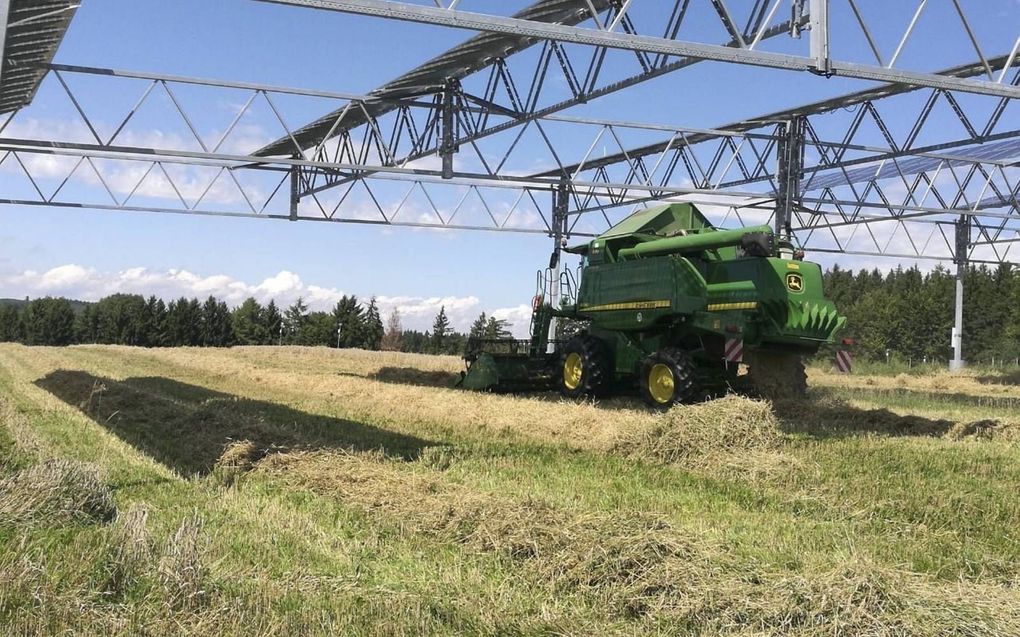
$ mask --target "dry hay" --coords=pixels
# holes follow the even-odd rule
[[[116,508],[110,488],[101,482],[95,467],[68,460],[49,460],[19,471],[0,481],[0,521],[18,524],[42,523],[47,524],[107,522],[113,519],[116,513]]]
[[[601,598],[620,614],[632,613],[648,597],[671,588],[671,582],[690,580],[695,574],[678,572],[706,566],[703,551],[671,531],[667,524],[653,517],[630,514],[611,516],[572,513],[535,499],[514,500],[476,492],[440,481],[427,473],[404,470],[376,456],[329,452],[302,452],[269,456],[258,464],[256,472],[277,482],[330,496],[379,516],[400,527],[405,532],[423,534],[527,563],[530,574],[557,593],[588,593]],[[673,565],[668,569],[660,568],[666,561]]]
[[[367,375],[367,378],[384,382],[398,384],[448,388],[453,386],[459,378],[459,374],[451,371],[443,370],[424,370],[408,367],[398,367],[386,366]]]
[[[154,553],[147,523],[149,514],[148,509],[140,505],[133,505],[125,512],[118,514],[109,536],[109,577],[106,587],[107,592],[117,598],[123,597],[126,591],[134,585],[151,567]]]
[[[965,394],[971,396],[1004,397],[1020,397],[1020,383],[1015,382],[1016,375],[999,375],[978,369],[967,369],[956,371],[939,371],[927,374],[870,375],[862,374],[845,375],[815,367],[809,370],[809,384],[813,387],[841,387],[846,388],[892,390],[901,389],[922,392]]]
[[[176,531],[167,541],[158,569],[159,578],[168,606],[178,609],[192,609],[201,605],[208,595],[206,587],[209,572],[205,557],[207,550],[207,540],[202,533],[203,521],[198,515],[185,517]]]
[[[957,423],[946,433],[947,437],[956,440],[1014,441],[1020,441],[1020,427],[1015,423],[1007,422],[991,419],[983,419],[974,421]]]
[[[700,464],[713,458],[773,451],[781,445],[783,436],[770,402],[731,395],[717,400],[691,405],[679,405],[662,415],[655,425],[645,430],[635,432],[631,439],[622,443],[619,449],[635,455],[668,463]]]
[[[232,485],[241,476],[251,470],[257,460],[266,453],[258,449],[254,443],[249,440],[243,440],[229,443],[225,448],[213,466],[212,476],[222,484],[226,486]]]
[[[424,432],[452,430],[477,439],[491,440],[494,436],[523,438],[572,448],[609,450],[637,429],[652,425],[658,417],[642,407],[606,409],[590,402],[576,403],[544,395],[520,396],[477,393],[459,389],[423,386],[420,374],[449,374],[463,368],[463,362],[453,357],[353,351],[329,352],[322,348],[284,348],[278,353],[275,348],[245,348],[225,350],[145,350],[144,356],[160,363],[182,365],[213,375],[218,381],[211,388],[256,399],[292,405],[302,411],[369,422],[400,433],[420,435]],[[384,368],[418,369],[409,384],[376,381],[369,377]]]
[[[1012,588],[981,584],[942,584],[920,575],[899,572],[854,557],[829,573],[782,574],[736,558],[722,546],[694,540],[658,517],[625,512],[614,514],[583,514],[531,499],[515,499],[480,493],[447,482],[419,465],[401,465],[377,455],[317,452],[277,454],[260,461],[255,472],[273,481],[335,499],[373,515],[407,533],[423,535],[518,562],[520,576],[548,589],[551,595],[581,598],[610,617],[667,626],[684,626],[707,634],[804,635],[985,635],[1018,634],[1020,626],[1020,593]]]

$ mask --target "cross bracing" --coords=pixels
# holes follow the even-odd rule
[[[595,33],[583,43],[547,32],[480,28],[481,34],[369,93],[360,95],[61,65],[48,65],[46,100],[64,100],[79,124],[42,135],[26,123],[30,109],[0,122],[0,170],[22,185],[0,194],[6,204],[239,216],[589,236],[648,201],[679,199],[701,202],[721,225],[773,221],[778,199],[788,200],[790,229],[809,250],[912,258],[959,259],[954,233],[966,217],[970,261],[1013,262],[1020,229],[1016,142],[1017,40],[985,42],[970,9],[945,1],[968,44],[971,63],[932,67],[937,55],[910,56],[912,49],[925,50],[923,23],[937,0],[910,5],[901,31],[875,33],[863,3],[831,1],[825,25],[811,12],[819,3],[773,0],[741,3],[707,0],[655,3],[583,0],[545,0],[515,13],[515,20]],[[755,64],[748,54],[789,52],[825,30],[843,35],[839,8],[846,10],[870,60],[899,78],[861,91],[710,128],[640,121],[628,112],[606,117],[577,116],[574,107],[675,73],[718,57],[718,47],[735,54],[729,62]],[[118,119],[99,121],[83,93],[91,77],[133,88],[138,99]],[[231,122],[205,130],[188,93],[227,91],[241,105]],[[780,148],[790,143],[790,122],[801,121],[803,157],[792,180],[780,167]],[[177,127],[176,139],[144,139],[138,115],[158,102],[163,106],[161,128]],[[431,2],[445,17],[432,23],[453,25],[467,11],[492,10],[492,2]],[[855,50],[834,48],[830,57],[811,59],[844,76]],[[244,139],[241,130],[256,111],[275,133],[264,139]],[[383,6],[408,11],[408,4],[320,1],[285,4]],[[568,201],[558,219],[551,204],[557,191]],[[680,43],[681,47],[645,46],[641,37]],[[687,46],[695,33],[711,51]],[[310,110],[325,114],[302,126]],[[626,48],[608,41],[626,35]],[[293,109],[300,99],[316,105]]]

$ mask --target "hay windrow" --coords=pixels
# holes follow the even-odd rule
[[[227,445],[213,466],[212,475],[223,485],[230,486],[241,476],[251,470],[258,459],[264,455],[264,451],[260,450],[251,440],[240,440]]]
[[[697,569],[710,569],[707,547],[700,547],[671,530],[668,524],[656,517],[628,513],[610,517],[565,511],[540,500],[514,500],[476,492],[444,482],[426,473],[398,469],[390,462],[344,453],[309,452],[272,455],[260,462],[255,471],[276,482],[330,496],[388,520],[406,532],[422,534],[527,563],[529,572],[557,593],[588,593],[612,605],[618,614],[634,608],[640,598],[674,588],[674,584],[659,577],[689,581],[705,577]],[[672,562],[672,567],[662,568],[664,562]]]
[[[580,597],[612,618],[695,627],[704,634],[805,635],[999,635],[1020,632],[1020,593],[1007,587],[974,583],[946,584],[872,563],[864,558],[851,558],[830,572],[796,574],[778,573],[735,558],[724,546],[694,540],[656,516],[622,513],[611,516],[587,514],[561,509],[539,500],[505,498],[471,491],[418,468],[402,467],[380,457],[339,453],[310,452],[273,455],[257,464],[256,473],[272,481],[334,498],[371,514],[407,533],[424,535],[520,563],[520,573],[560,597]]]
[[[974,421],[957,423],[947,433],[947,437],[956,440],[979,440],[1020,441],[1020,426],[1014,423],[1006,423],[993,419],[982,419]]]
[[[621,444],[620,449],[631,454],[668,463],[687,464],[701,464],[718,457],[772,451],[779,448],[784,437],[770,402],[731,395],[721,399],[692,405],[679,405],[666,412],[654,426],[634,434],[631,439]]]
[[[0,522],[19,524],[52,524],[108,522],[114,518],[116,511],[112,490],[99,479],[97,468],[70,460],[54,459],[28,467],[0,480]]]

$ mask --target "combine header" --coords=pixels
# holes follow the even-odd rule
[[[802,394],[807,387],[802,357],[814,354],[822,344],[830,343],[846,320],[823,294],[820,266],[806,261],[790,242],[779,239],[767,225],[720,231],[712,226],[694,205],[682,202],[639,211],[588,243],[566,250],[582,257],[579,288],[568,270],[558,279],[540,274],[529,341],[470,341],[466,357],[469,367],[460,384],[469,389],[503,391],[558,388],[567,397],[593,397],[637,387],[647,403],[658,408],[699,399],[734,388],[748,389],[770,397]],[[553,285],[559,286],[563,299],[557,308],[546,301]],[[560,335],[577,328],[570,337],[548,337],[555,318]],[[738,376],[739,363],[747,363],[748,374]]]

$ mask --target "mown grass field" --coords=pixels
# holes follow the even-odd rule
[[[810,401],[775,405],[734,397],[654,415],[626,397],[594,405],[565,403],[550,394],[524,398],[466,393],[445,388],[461,364],[458,359],[297,348],[147,350],[99,346],[54,349],[1,345],[0,350],[0,634],[207,635],[367,634],[1020,635],[1020,376],[988,373],[842,377],[812,369]]]

